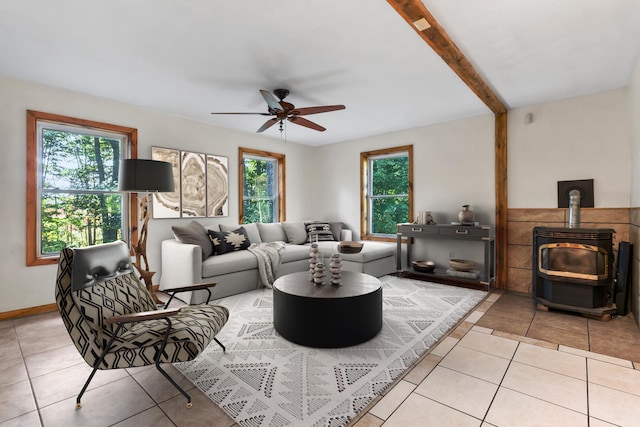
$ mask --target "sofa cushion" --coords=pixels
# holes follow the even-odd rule
[[[283,227],[281,223],[257,223],[258,228],[262,242],[271,242],[280,241],[287,242],[287,237]]]
[[[308,237],[306,228],[304,222],[283,222],[282,225],[283,228],[287,237],[287,242],[293,244],[303,244],[307,241]]]
[[[213,256],[204,261],[202,265],[202,277],[205,278],[224,275],[258,268],[257,259],[254,254],[247,250],[230,252],[221,256]]]
[[[213,251],[212,243],[207,233],[207,229],[203,225],[196,221],[192,221],[185,225],[176,225],[172,226],[172,230],[175,237],[178,240],[182,243],[192,244],[200,246],[202,250],[202,261],[212,255]]]
[[[283,254],[282,262],[285,263],[303,260],[310,258],[310,246],[298,245],[292,245],[290,244],[285,246]]]
[[[237,229],[232,231],[222,231],[218,232],[211,230],[207,231],[213,247],[213,255],[219,255],[231,252],[238,251],[247,249],[251,243],[246,231],[243,227]]]
[[[314,222],[306,224],[308,239],[307,237],[307,242],[326,241],[335,241],[333,234],[331,230],[331,226],[326,222]]]
[[[260,238],[260,234],[258,229],[256,223],[250,223],[246,224],[230,225],[225,225],[221,224],[219,227],[221,231],[232,231],[241,227],[243,227],[247,233],[248,236],[251,243],[261,243],[262,239]]]

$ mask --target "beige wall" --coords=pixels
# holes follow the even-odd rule
[[[137,128],[139,145],[138,155],[142,158],[150,158],[152,146],[175,148],[229,157],[230,187],[230,214],[228,218],[198,220],[204,223],[238,223],[237,151],[240,146],[286,154],[287,164],[287,218],[292,220],[310,217],[314,213],[308,204],[299,202],[307,198],[307,180],[314,175],[314,164],[307,162],[314,148],[249,133],[245,134],[224,129],[172,115],[108,100],[13,79],[0,77],[0,128],[2,132],[2,155],[0,159],[0,183],[2,181],[0,203],[0,227],[3,231],[3,255],[0,259],[0,313],[54,303],[55,266],[42,266],[26,267],[25,243],[26,157],[26,110],[30,109]],[[150,220],[147,247],[151,269],[157,272],[153,279],[156,284],[160,276],[160,241],[172,237],[171,224],[190,222],[189,219]]]
[[[309,147],[253,134],[236,132],[147,109],[12,79],[0,77],[0,127],[3,131],[3,154],[0,158],[0,178],[3,183],[0,201],[0,226],[3,231],[5,254],[0,260],[0,313],[52,303],[55,266],[25,267],[25,144],[26,110],[31,109],[134,127],[139,130],[139,157],[149,157],[151,146],[169,147],[229,156],[231,201],[229,218],[202,222],[237,222],[237,147],[242,146],[287,154],[287,219],[292,220],[319,218],[344,221],[354,231],[359,232],[360,197],[359,152],[410,144],[414,145],[414,189],[416,210],[431,210],[438,224],[454,221],[462,204],[470,204],[481,223],[495,222],[494,122],[491,114],[321,147]],[[596,206],[600,208],[628,208],[631,189],[631,152],[626,100],[627,90],[621,89],[596,95],[514,110],[509,119],[509,208],[556,208],[556,184],[557,180],[594,178],[596,183]],[[159,241],[171,237],[170,225],[189,220],[151,220],[148,246],[152,269],[159,269]],[[561,148],[551,159],[543,176],[532,168],[532,162],[557,148]],[[534,122],[528,125],[524,124],[524,114],[533,112]],[[582,150],[579,155],[561,145],[568,144],[575,149],[577,142]],[[447,258],[449,247],[438,248],[438,255]],[[636,155],[640,144],[636,133],[635,141]],[[603,128],[612,129],[605,138]],[[160,271],[153,280],[158,282]]]

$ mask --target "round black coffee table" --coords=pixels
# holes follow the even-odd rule
[[[291,342],[311,347],[334,348],[359,344],[372,338],[382,329],[382,283],[375,277],[360,273],[345,271],[342,274],[342,285],[337,286],[329,284],[316,285],[309,281],[308,272],[293,273],[278,278],[273,285],[273,310],[274,326],[277,332]]]

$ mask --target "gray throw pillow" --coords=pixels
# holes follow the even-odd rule
[[[335,241],[340,241],[341,239],[341,232],[343,228],[343,223],[341,222],[329,222],[330,227],[333,237]]]
[[[307,233],[305,225],[303,222],[283,222],[282,225],[287,237],[287,242],[293,244],[304,244],[307,240]]]
[[[172,228],[173,233],[176,239],[183,243],[192,244],[200,246],[202,250],[202,260],[204,260],[213,254],[213,247],[206,230],[198,221],[192,221],[184,226],[173,225]]]
[[[262,242],[271,242],[280,241],[287,242],[287,237],[281,223],[257,223],[258,228]]]

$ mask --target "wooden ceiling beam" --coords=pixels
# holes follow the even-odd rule
[[[477,72],[472,65],[425,6],[422,0],[386,0],[395,9],[416,32],[446,63],[495,115],[495,158],[496,234],[495,257],[495,286],[506,290],[508,277],[507,258],[507,213],[508,207],[507,192],[507,109],[504,104]]]
[[[425,6],[422,0],[387,0],[390,5],[398,12],[416,32],[446,63],[494,114],[501,114],[507,111],[503,103],[477,72],[472,65]]]

